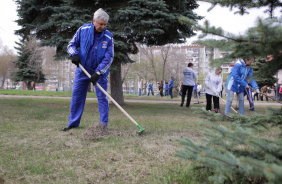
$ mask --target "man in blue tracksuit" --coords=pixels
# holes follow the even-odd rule
[[[66,131],[79,126],[85,103],[87,92],[88,87],[90,82],[92,82],[94,86],[98,82],[103,89],[107,92],[107,85],[108,79],[109,69],[113,61],[114,53],[114,45],[113,34],[106,29],[107,24],[109,19],[109,15],[105,11],[100,8],[94,13],[93,22],[90,24],[86,24],[80,27],[72,39],[68,44],[67,51],[72,58],[72,63],[78,66],[75,72],[75,77],[73,81],[73,90],[71,104],[71,108],[68,125],[61,130]],[[96,86],[95,86],[100,116],[100,126],[107,127],[108,119],[109,105],[108,100],[105,94]],[[88,72],[91,76],[90,80],[78,65],[81,64]]]
[[[230,112],[231,107],[234,96],[234,91],[235,93],[236,91],[239,102],[239,113],[244,116],[244,92],[246,88],[251,88],[248,84],[249,82],[251,86],[254,89],[259,93],[259,88],[257,84],[253,78],[253,72],[251,67],[250,67],[252,62],[254,61],[254,58],[253,58],[249,60],[240,60],[236,62],[230,73],[226,83],[227,95],[227,100],[225,108],[225,113],[227,116]],[[247,79],[248,83],[244,81]]]

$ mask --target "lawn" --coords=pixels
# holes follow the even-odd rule
[[[0,181],[7,183],[166,183],[176,176],[179,170],[185,171],[192,164],[187,161],[181,161],[175,155],[175,151],[182,148],[176,139],[187,137],[199,142],[203,136],[203,127],[199,126],[199,121],[208,121],[199,118],[191,108],[179,107],[179,104],[145,103],[126,103],[123,107],[140,125],[146,129],[141,137],[136,135],[138,128],[120,112],[118,108],[110,103],[109,131],[115,132],[115,136],[100,140],[85,140],[82,136],[89,126],[99,122],[99,116],[96,99],[87,100],[80,127],[66,132],[59,131],[68,123],[70,100],[66,99],[1,98],[0,99],[0,150]],[[199,183],[200,179],[190,172],[189,180],[192,183]],[[258,106],[255,113],[265,113],[266,106]],[[226,122],[212,122],[216,124],[226,124]],[[203,107],[204,103],[192,106]],[[246,116],[253,112],[247,111]]]
[[[58,97],[70,97],[72,96],[72,92],[70,91],[38,91],[26,90],[6,89],[0,89],[0,95],[14,95],[33,96],[39,96]],[[138,95],[134,94],[124,94],[124,98],[126,99],[139,100],[145,100],[164,101],[176,101],[180,102],[181,101],[181,97],[179,96],[175,97],[172,99],[168,96],[165,97],[165,96],[161,98],[160,96],[154,96],[150,95],[150,96],[145,95],[140,97]],[[88,92],[87,94],[87,98],[96,98],[96,93],[94,92]],[[257,101],[260,103],[278,103],[269,99],[269,101],[265,101],[265,99],[264,97],[264,101]],[[205,96],[200,96],[202,97],[198,100],[201,101],[205,101]],[[197,102],[197,99],[193,98],[191,100],[194,102],[192,103]],[[223,97],[226,101],[226,97],[224,95]]]

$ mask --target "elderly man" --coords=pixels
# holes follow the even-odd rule
[[[250,88],[250,87],[247,82],[249,82],[252,88],[256,90],[257,93],[259,93],[259,88],[257,84],[253,78],[253,72],[251,67],[250,67],[255,58],[252,58],[248,60],[245,59],[237,61],[230,73],[226,83],[227,95],[227,100],[225,108],[225,113],[227,116],[230,112],[231,107],[234,96],[234,92],[236,92],[239,102],[239,113],[244,116],[244,94],[245,88]],[[247,80],[250,79],[251,81]]]
[[[109,15],[101,8],[94,13],[93,22],[84,25],[79,28],[74,36],[68,45],[67,50],[72,59],[72,63],[78,66],[77,67],[75,73],[75,77],[73,83],[73,90],[71,103],[71,107],[68,125],[61,130],[66,131],[79,126],[85,103],[87,92],[88,86],[91,81],[94,85],[98,82],[103,89],[107,91],[107,85],[108,79],[109,69],[113,61],[114,53],[114,45],[113,34],[106,29],[107,24],[109,19]],[[107,127],[108,121],[109,104],[106,96],[96,85],[96,93],[98,100],[98,104],[100,116],[100,126],[103,128]],[[91,74],[91,80],[79,67],[79,63]]]

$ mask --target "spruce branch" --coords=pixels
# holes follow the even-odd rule
[[[269,182],[276,183],[280,181],[282,168],[281,165],[282,154],[281,150],[282,144],[279,142],[255,137],[240,127],[234,127],[234,130],[230,130],[223,126],[214,125],[202,122],[203,126],[208,128],[207,131],[210,138],[205,137],[205,138],[202,144],[197,144],[191,141],[187,138],[183,141],[178,141],[186,147],[184,149],[194,147],[192,152],[183,150],[177,151],[177,156],[186,159],[194,160],[206,167],[212,169],[214,174],[209,177],[209,179],[213,180],[217,178],[225,178],[224,181],[234,181],[234,178],[241,178],[244,180],[256,180],[266,178]],[[193,145],[189,144],[193,143]]]
[[[235,12],[235,14],[238,13],[241,15],[248,14],[248,9],[256,8],[267,7],[267,9],[263,12],[268,13],[269,13],[269,17],[271,18],[275,17],[273,15],[274,11],[276,8],[280,8],[282,5],[282,3],[278,0],[270,0],[272,1],[266,0],[258,0],[260,1],[254,0],[247,0],[249,1],[243,0],[197,0],[197,1],[210,3],[211,5],[211,7],[207,10],[210,11],[217,5],[224,7],[229,7],[231,11],[234,8],[238,8],[239,10]]]
[[[214,26],[210,27],[208,21],[205,21],[205,27],[198,24],[197,23],[197,22],[190,19],[186,17],[182,16],[178,18],[178,20],[185,25],[190,26],[192,26],[193,29],[202,31],[205,35],[210,34],[222,37],[223,38],[237,42],[247,42],[247,40],[244,40],[240,38],[237,39],[233,37],[227,36],[226,36],[221,28],[215,28]],[[230,32],[229,34],[231,35]]]

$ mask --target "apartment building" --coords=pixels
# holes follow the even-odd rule
[[[45,90],[54,91],[54,90],[59,91],[68,91],[72,90],[72,86],[75,73],[76,66],[72,64],[72,63],[69,59],[63,60],[54,60],[53,56],[55,55],[55,49],[53,48],[45,48],[43,54],[43,60],[42,65],[43,73],[45,74],[45,78],[47,79],[44,84]]]
[[[181,55],[184,57],[176,58],[173,62],[177,67],[171,70],[175,75],[175,79],[177,83],[181,80],[183,74],[182,73],[183,69],[187,66],[189,62],[194,64],[193,70],[194,69],[198,75],[201,74],[206,75],[214,69],[209,66],[211,59],[215,59],[223,57],[226,53],[222,52],[218,49],[209,48],[201,45],[197,45],[193,44],[194,45],[182,44],[170,44],[170,45],[150,47],[143,46],[143,49],[151,51],[155,56],[169,49],[171,54],[172,53],[175,55]],[[139,79],[132,79],[125,81],[123,85],[123,89],[124,93],[131,93],[136,94],[138,90],[137,85]],[[223,67],[224,72],[230,72],[230,68],[232,68],[228,64],[224,64]],[[136,58],[141,58],[140,56]],[[141,55],[141,53],[138,54]]]

